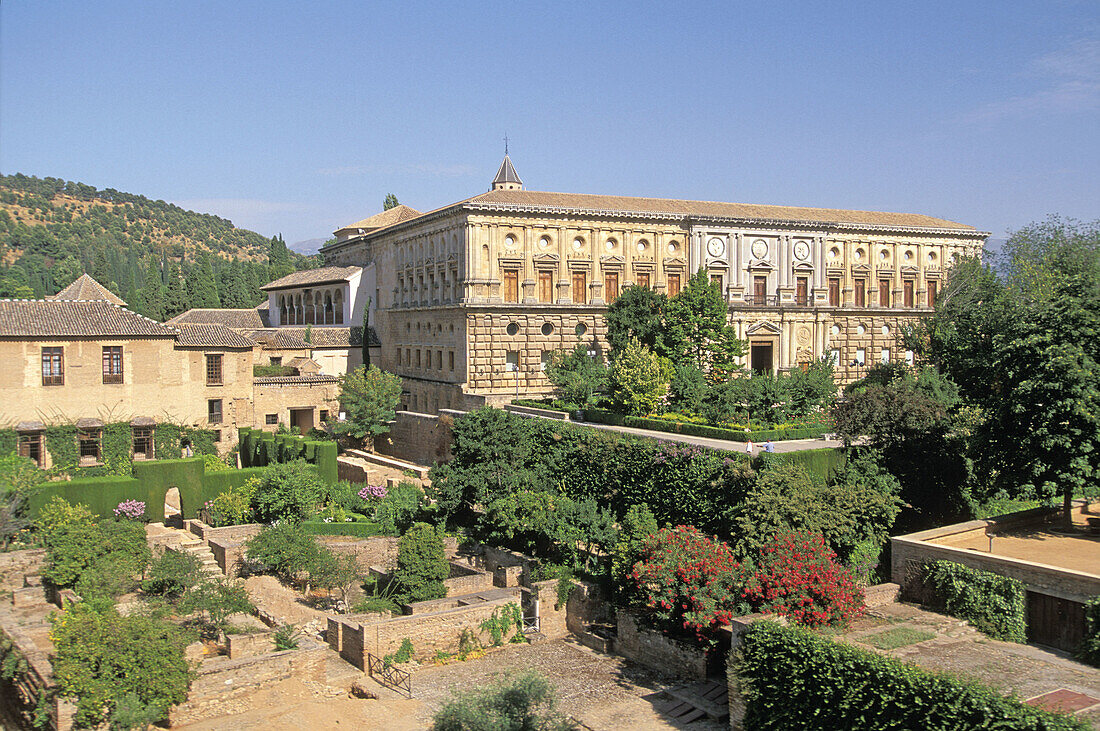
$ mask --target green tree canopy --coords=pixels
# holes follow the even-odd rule
[[[388,193],[384,200],[383,206],[383,210],[386,211],[396,207],[400,204],[397,197],[394,193]]]
[[[718,284],[709,280],[706,270],[701,268],[688,282],[679,294],[669,300],[665,310],[666,342],[670,359],[678,365],[688,361],[708,374],[712,380],[721,380],[737,369],[734,359],[744,355],[744,345],[728,322],[728,305]]]
[[[612,396],[618,407],[627,414],[644,415],[653,412],[662,398],[666,395],[672,374],[671,364],[666,361],[662,364],[662,359],[639,342],[637,338],[631,337],[614,355],[608,374],[608,381]]]
[[[598,352],[591,356],[586,345],[580,344],[571,351],[556,351],[552,353],[546,369],[546,376],[555,387],[555,393],[562,401],[582,407],[592,403],[596,394],[606,391],[608,374],[607,368]]]
[[[334,422],[335,433],[361,439],[388,432],[389,425],[396,417],[396,408],[400,399],[402,387],[400,376],[380,370],[377,366],[359,367],[339,378],[341,410],[347,414],[345,420]]]
[[[664,339],[664,311],[668,302],[667,296],[653,291],[647,287],[631,286],[624,289],[609,307],[606,315],[607,331],[607,341],[613,352],[625,347],[631,338],[635,338],[643,345],[659,355],[667,355]]]

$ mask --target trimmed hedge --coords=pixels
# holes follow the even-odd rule
[[[297,459],[304,459],[314,465],[321,478],[328,484],[335,484],[338,480],[338,469],[337,460],[338,450],[336,442],[309,440],[302,436],[286,433],[273,433],[245,427],[239,429],[240,454],[242,467],[259,467],[278,462],[288,462]]]
[[[107,476],[103,477],[88,477],[67,481],[53,481],[45,483],[42,489],[31,498],[28,504],[28,514],[33,517],[53,496],[59,496],[72,503],[82,503],[88,506],[93,513],[102,518],[113,518],[115,509],[120,502],[131,499],[145,502],[147,515],[152,522],[162,522],[164,518],[163,510],[166,488],[130,477]]]
[[[996,639],[1022,643],[1026,642],[1026,611],[1024,586],[1020,581],[948,561],[935,561],[926,565],[924,571],[925,586],[933,593],[931,605],[934,609],[965,620],[987,635]]]
[[[165,495],[171,487],[179,488],[181,512],[185,518],[196,518],[204,503],[232,487],[240,487],[247,479],[262,474],[262,468],[236,469],[206,473],[203,457],[193,457],[184,459],[139,461],[132,464],[132,477],[90,477],[44,483],[42,490],[30,501],[29,510],[31,517],[55,494],[71,502],[85,504],[100,517],[111,518],[119,502],[130,499],[146,502],[146,513],[153,522],[163,522]]]
[[[767,430],[742,431],[694,423],[652,418],[628,416],[598,409],[585,409],[584,420],[598,423],[709,438],[741,442],[751,441],[756,442],[818,438],[828,431],[828,426],[824,424],[811,427]]]
[[[817,475],[828,481],[832,480],[846,466],[848,454],[846,449],[832,448],[815,449],[781,453],[770,453],[762,452],[753,459],[753,467],[757,470],[766,469],[772,465],[781,462],[785,462],[798,464],[812,474]]]
[[[1046,731],[1085,731],[1087,724],[1070,716],[1039,710],[983,684],[935,672],[824,638],[802,628],[781,626],[772,622],[754,623],[742,637],[738,667],[731,656],[731,672],[738,671],[746,703],[745,729],[836,729],[878,731],[886,729],[920,729],[928,731],[987,728]]]
[[[376,536],[386,535],[379,524],[372,522],[360,522],[326,523],[322,521],[306,521],[301,523],[303,531],[312,535],[329,536],[349,536],[365,538]]]

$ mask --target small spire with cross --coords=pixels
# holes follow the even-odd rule
[[[523,184],[509,158],[509,138],[506,133],[503,139],[505,143],[505,156],[492,183],[490,190],[523,190]]]
[[[508,156],[509,152],[509,139],[506,133],[503,139],[504,139],[505,145],[505,155]]]

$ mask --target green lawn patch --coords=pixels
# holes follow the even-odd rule
[[[857,641],[882,650],[891,650],[935,638],[935,633],[909,627],[895,627],[879,633],[861,638]]]

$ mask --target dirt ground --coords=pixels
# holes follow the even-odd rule
[[[221,717],[176,727],[190,731],[220,731],[259,729],[334,729],[338,728],[411,730],[429,728],[433,714],[456,692],[480,687],[502,672],[532,668],[545,675],[557,691],[558,709],[593,731],[620,731],[626,729],[684,729],[688,731],[719,731],[728,725],[704,721],[683,725],[674,724],[654,711],[651,697],[675,682],[618,658],[597,654],[568,639],[529,645],[508,646],[476,660],[444,666],[427,666],[415,671],[412,678],[413,699],[407,699],[379,686],[333,656],[325,682],[289,680],[228,704]],[[346,689],[357,680],[377,692],[378,699],[353,698]]]

